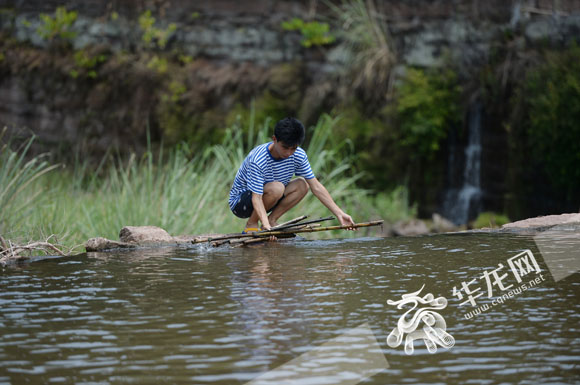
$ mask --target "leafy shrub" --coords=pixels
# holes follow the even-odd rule
[[[94,56],[85,50],[78,50],[74,56],[76,69],[71,70],[70,74],[73,78],[77,78],[80,74],[84,72],[90,78],[96,78],[97,74],[96,67],[107,60],[107,56],[103,54],[94,55]]]
[[[148,68],[155,71],[160,74],[165,74],[167,71],[168,67],[168,63],[167,59],[156,55],[155,55],[148,61],[147,65],[147,69]]]
[[[69,11],[64,7],[58,7],[55,12],[54,17],[46,14],[41,14],[40,16],[42,23],[36,32],[44,39],[50,41],[56,38],[59,38],[66,41],[72,39],[76,36],[76,32],[72,31],[72,28],[77,18],[77,11]]]
[[[293,18],[292,20],[281,23],[283,29],[289,31],[300,31],[303,37],[301,43],[304,47],[319,46],[330,44],[334,42],[335,38],[329,31],[329,25],[326,23],[322,23],[314,21],[310,22],[306,22],[299,18]]]
[[[174,80],[169,85],[169,92],[165,94],[162,95],[162,101],[167,102],[177,103],[181,97],[187,90],[186,86],[178,81]]]
[[[544,63],[528,71],[526,78],[518,93],[518,97],[524,106],[524,130],[528,137],[529,150],[535,160],[535,165],[543,168],[554,187],[561,190],[568,198],[572,198],[580,188],[580,47],[574,45],[569,49],[562,52],[550,52],[546,54]]]
[[[490,228],[500,227],[505,224],[510,222],[509,218],[505,215],[492,212],[483,212],[478,215],[477,219],[473,223],[473,228],[481,228],[492,227]]]
[[[141,29],[143,31],[142,40],[147,47],[157,47],[161,49],[165,49],[170,36],[177,30],[177,26],[175,23],[171,23],[166,29],[162,29],[155,26],[156,19],[151,15],[151,11],[148,10],[141,14],[138,21]]]
[[[461,88],[458,84],[455,73],[450,70],[445,70],[434,72],[428,72],[418,69],[409,68],[402,84],[398,90],[396,109],[403,137],[403,145],[410,147],[416,156],[429,159],[439,150],[441,142],[446,136],[451,126],[458,123],[461,118],[459,101]]]

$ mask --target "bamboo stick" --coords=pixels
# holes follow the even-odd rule
[[[296,230],[291,230],[292,233],[299,233],[314,232],[335,230],[356,228],[367,227],[382,225],[384,222],[383,220],[374,221],[350,225],[341,225],[313,228],[300,229]],[[266,237],[279,235],[286,233],[283,231],[270,231],[266,232],[247,234],[253,237]]]
[[[272,236],[286,235],[289,233],[306,233],[322,231],[326,231],[344,229],[358,228],[382,225],[385,222],[382,220],[360,223],[352,225],[340,225],[324,227],[319,227],[315,228],[311,227],[300,229],[284,231],[272,231],[256,233],[244,234],[236,239],[224,239],[212,242],[211,245],[215,247],[220,246],[226,243],[237,244],[241,243],[245,245],[246,238],[268,240]],[[258,241],[248,242],[253,243]]]
[[[284,227],[291,224],[296,224],[294,223],[299,222],[309,217],[307,216],[309,215],[302,215],[302,216],[295,218],[291,220],[278,225],[272,228],[272,230],[276,230],[282,227]]]
[[[280,232],[289,228],[302,225],[320,222],[333,219],[335,218],[331,216],[328,217],[316,219],[282,227],[280,226],[277,230],[265,230],[258,232],[254,232],[245,234],[239,233],[233,233],[215,237],[211,237],[204,239],[195,239],[191,241],[193,244],[205,242],[214,242],[231,239],[240,238],[246,238],[253,237],[257,234],[261,234],[265,236],[269,236],[273,231],[277,231]]]
[[[230,244],[235,247],[244,246],[244,245],[256,243],[269,241],[270,237],[261,237],[257,238],[253,238],[249,239],[245,238],[230,240]],[[322,226],[318,223],[317,223],[309,225],[303,226],[303,228],[316,228]],[[293,238],[296,235],[292,233]],[[281,238],[281,236],[277,236],[277,238]]]
[[[248,238],[249,237],[244,238],[240,238],[230,239],[215,241],[210,244],[215,247],[220,246],[224,244],[236,245],[250,243],[255,243],[247,241],[265,241],[269,240],[269,235],[268,237]],[[294,230],[286,230],[283,235],[278,235],[277,238],[291,238],[295,237]],[[303,225],[296,229],[313,228],[322,226],[318,223],[308,225]]]
[[[235,247],[245,246],[245,245],[263,242],[265,242],[269,240],[268,238],[253,238],[251,239],[245,239],[241,242],[233,245]]]
[[[329,217],[320,218],[302,222],[288,225],[280,226],[278,226],[267,231],[276,231],[280,230],[289,231],[288,229],[293,228],[297,226],[309,225],[310,224],[317,223],[329,220],[332,220],[336,218],[333,216],[327,216]]]

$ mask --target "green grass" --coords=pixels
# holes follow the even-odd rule
[[[352,87],[360,88],[382,99],[387,91],[391,69],[396,63],[395,47],[389,33],[386,16],[377,9],[374,1],[352,0],[346,0],[338,4],[330,1],[324,0],[325,5],[332,11],[332,22],[335,26],[340,43],[347,54],[346,66],[350,76],[346,77],[352,80]]]
[[[236,218],[230,211],[227,203],[229,191],[236,172],[249,150],[258,144],[268,141],[271,134],[270,121],[257,126],[251,116],[247,127],[234,126],[228,129],[222,143],[193,154],[187,146],[179,146],[170,151],[155,153],[148,151],[140,157],[134,155],[126,162],[117,161],[96,171],[80,163],[69,169],[56,169],[37,157],[25,164],[26,149],[16,152],[3,151],[0,163],[0,174],[21,175],[10,186],[10,200],[1,201],[3,207],[10,208],[2,211],[0,234],[14,240],[43,240],[55,233],[57,242],[68,247],[83,244],[90,238],[99,236],[116,240],[120,229],[124,226],[152,225],[162,227],[172,235],[240,232],[246,220]],[[381,218],[394,221],[414,216],[414,211],[407,206],[406,190],[402,187],[393,192],[371,196],[369,191],[358,188],[356,184],[362,174],[352,171],[354,157],[347,142],[328,149],[329,138],[338,120],[324,115],[317,125],[306,134],[312,137],[307,152],[315,174],[327,188],[340,206],[358,222]],[[281,218],[288,219],[304,214],[314,217],[330,215],[329,211],[310,193],[298,206]],[[321,238],[360,236],[369,234],[368,229],[356,233],[342,232],[310,234],[305,236]],[[11,157],[20,159],[20,163],[10,162]]]
[[[510,222],[509,218],[505,215],[492,212],[483,212],[478,215],[477,219],[473,223],[473,228],[496,228],[501,226]]]
[[[0,234],[10,235],[9,229],[15,230],[22,225],[33,212],[33,207],[47,203],[41,186],[38,186],[38,180],[57,167],[57,165],[50,165],[44,160],[44,156],[37,156],[31,159],[26,156],[32,143],[32,138],[14,151],[10,149],[10,142],[0,147]],[[0,140],[5,136],[6,128],[0,134]]]

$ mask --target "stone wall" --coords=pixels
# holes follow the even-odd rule
[[[319,94],[321,89],[328,89],[340,70],[348,53],[339,42],[324,48],[305,48],[301,46],[299,33],[284,31],[279,24],[295,16],[307,19],[332,16],[324,2],[315,0],[290,1],[270,0],[239,1],[233,0],[216,0],[200,2],[174,2],[162,0],[60,0],[0,0],[0,31],[34,47],[45,50],[49,44],[37,34],[40,13],[52,13],[56,7],[63,5],[80,13],[73,27],[77,34],[73,41],[73,49],[78,50],[98,46],[114,52],[135,52],[142,43],[137,18],[146,10],[151,10],[162,29],[172,22],[178,25],[165,48],[166,52],[179,51],[205,64],[193,67],[206,82],[205,87],[222,87],[213,97],[223,103],[223,78],[226,68],[254,79],[270,72],[273,67],[285,63],[302,63],[303,75],[299,82],[305,87],[300,97]],[[558,46],[580,35],[580,0],[532,0],[508,1],[492,0],[484,2],[473,0],[419,0],[405,1],[384,0],[376,2],[378,11],[384,13],[392,39],[391,44],[397,56],[396,74],[404,73],[405,66],[433,67],[452,62],[464,79],[469,79],[487,60],[503,34],[516,30],[521,31],[525,37],[521,45],[550,42]],[[41,89],[48,85],[46,68],[37,68],[28,74],[6,68],[0,74],[0,125],[27,127],[42,136],[66,127],[66,132],[83,131],[78,122],[92,118],[85,110],[78,119],[63,116],[62,106],[78,104],[79,95],[73,92],[83,85],[53,84],[50,89]],[[98,136],[108,130],[109,123],[99,122]],[[134,110],[149,111],[151,101],[141,107],[135,106]],[[243,97],[260,91],[264,80]],[[143,119],[137,119],[130,126],[142,124]],[[230,89],[239,92],[230,80]],[[241,65],[245,66],[245,71],[235,70]],[[34,89],[26,88],[25,84],[34,85]],[[74,98],[69,103],[65,102],[67,97]],[[92,92],[85,90],[84,98]],[[316,90],[310,89],[321,84]]]
[[[179,26],[171,39],[168,49],[178,47],[193,56],[226,61],[250,61],[264,65],[284,61],[318,59],[333,64],[341,55],[330,48],[320,58],[299,45],[299,35],[281,30],[281,22],[297,16],[306,19],[317,16],[327,17],[333,15],[322,1],[291,1],[257,0],[246,2],[231,0],[218,0],[201,2],[139,1],[81,1],[1,0],[0,8],[4,10],[0,16],[1,29],[12,31],[21,41],[29,41],[40,48],[46,44],[37,33],[39,13],[52,13],[56,7],[63,5],[80,13],[74,29],[79,33],[73,43],[75,50],[96,44],[104,44],[116,50],[131,49],[140,43],[141,34],[137,21],[139,14],[150,9],[163,26],[175,22]],[[561,39],[577,30],[580,5],[580,0],[490,1],[482,2],[473,0],[437,1],[427,0],[397,1],[377,1],[377,9],[385,15],[402,63],[421,66],[441,65],[445,53],[450,50],[452,59],[461,60],[470,65],[479,61],[487,54],[490,44],[504,28],[522,25],[528,38],[535,41],[546,39]],[[118,17],[113,21],[112,14],[117,13]],[[553,12],[555,3],[558,11]]]

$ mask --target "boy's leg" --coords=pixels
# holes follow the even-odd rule
[[[264,192],[262,198],[266,211],[272,208],[285,193],[285,187],[283,183],[274,181],[275,182],[270,182],[264,185]],[[256,210],[253,211],[246,224],[246,228],[259,228],[258,224],[259,220]],[[271,222],[270,226],[274,226]],[[281,203],[287,199],[285,198]]]
[[[305,179],[300,177],[289,182],[284,191],[284,197],[269,215],[269,222],[272,227],[277,225],[277,221],[282,215],[295,206],[302,200],[307,193],[309,189],[309,187]]]

